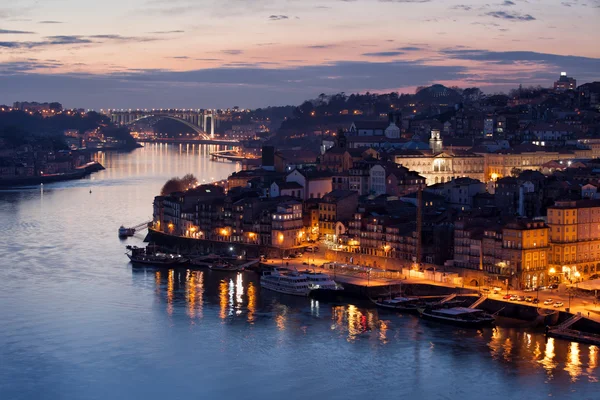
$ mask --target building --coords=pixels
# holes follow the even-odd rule
[[[358,204],[358,192],[347,190],[335,190],[323,196],[319,203],[319,232],[320,236],[325,236],[328,240],[336,239],[336,224],[340,222],[345,223],[351,219],[357,208]]]
[[[369,172],[369,193],[375,195],[388,194],[394,196],[402,196],[416,191],[426,186],[425,182],[425,178],[414,172],[398,164],[392,163],[379,163],[373,165]]]
[[[554,90],[558,92],[565,92],[571,90],[575,90],[577,87],[577,82],[575,78],[569,77],[568,77],[566,72],[561,72],[560,76],[558,80],[554,82]]]
[[[505,225],[502,231],[502,235],[504,254],[503,261],[508,268],[513,278],[511,283],[514,287],[522,289],[527,288],[534,288],[548,284],[548,254],[550,249],[549,240],[549,227],[542,221],[523,219],[518,219]]]
[[[549,272],[553,280],[561,282],[575,282],[581,279],[588,279],[600,271],[600,200],[586,200],[573,201],[556,201],[555,205],[548,208],[548,224],[550,228],[550,243]]]
[[[302,194],[302,200],[305,200],[315,198],[320,198],[327,193],[332,192],[332,173],[328,171],[320,171],[312,169],[306,169],[302,170],[296,169],[287,174],[286,179],[287,182],[295,182],[304,188]]]
[[[443,196],[449,206],[462,210],[470,210],[474,205],[474,201],[476,194],[486,193],[486,185],[480,181],[466,177],[454,179],[449,182],[436,184],[426,188],[425,191]]]
[[[277,205],[277,209],[272,215],[272,233],[271,242],[274,247],[278,247],[282,249],[288,248],[292,248],[301,244],[304,235],[302,211],[302,203],[298,201],[290,200]]]
[[[413,150],[407,151],[397,151],[392,153],[395,162],[417,173],[425,178],[427,185],[431,185],[450,181],[456,178],[467,177],[479,180],[484,181],[485,160],[483,156],[469,151],[446,149],[439,153],[435,154],[429,151],[417,151]]]

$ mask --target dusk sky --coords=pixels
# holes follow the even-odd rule
[[[520,84],[550,86],[562,70],[578,79],[578,84],[600,79],[600,0],[507,0],[503,1],[433,0],[123,0],[86,1],[77,0],[19,0],[0,4],[0,104],[9,104],[19,100],[58,101],[69,107],[99,108],[149,108],[172,107],[190,108],[255,107],[270,105],[297,104],[320,93],[401,91],[413,93],[416,86],[438,83],[462,86],[478,86],[487,92],[507,90]]]

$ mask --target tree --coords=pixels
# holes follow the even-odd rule
[[[480,89],[476,87],[471,87],[473,88],[467,88],[463,90],[462,95],[466,102],[476,102],[480,101],[483,97],[483,93]]]
[[[198,181],[196,177],[192,174],[186,174],[181,178],[181,182],[184,187],[184,188],[188,189],[194,187],[198,184]]]
[[[174,192],[183,191],[183,187],[182,183],[180,179],[176,177],[169,179],[163,186],[161,190],[161,195],[169,195]]]
[[[177,177],[174,177],[168,180],[163,186],[161,190],[161,195],[169,195],[175,192],[183,192],[196,186],[198,182],[197,178],[192,174],[187,174],[181,178]]]

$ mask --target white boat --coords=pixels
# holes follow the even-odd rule
[[[260,284],[263,288],[277,292],[286,294],[307,297],[311,290],[306,275],[293,271],[283,271],[275,270],[271,272],[264,272],[260,280]]]
[[[315,290],[319,289],[326,290],[343,290],[343,287],[331,279],[331,278],[328,274],[306,270],[302,274],[306,276],[309,286],[310,290]]]

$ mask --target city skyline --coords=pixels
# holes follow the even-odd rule
[[[600,1],[498,1],[487,4],[481,1],[391,0],[321,1],[203,1],[175,0],[168,3],[152,0],[134,0],[124,5],[113,0],[89,5],[67,0],[42,3],[26,0],[13,7],[0,8],[0,83],[3,88],[0,103],[10,104],[20,100],[59,101],[68,106],[91,108],[232,107],[257,107],[269,105],[297,104],[320,93],[350,92],[414,92],[415,87],[435,83],[465,87],[478,86],[487,92],[506,90],[520,84],[550,86],[562,70],[582,83],[599,79],[600,56],[594,24],[600,13]]]

